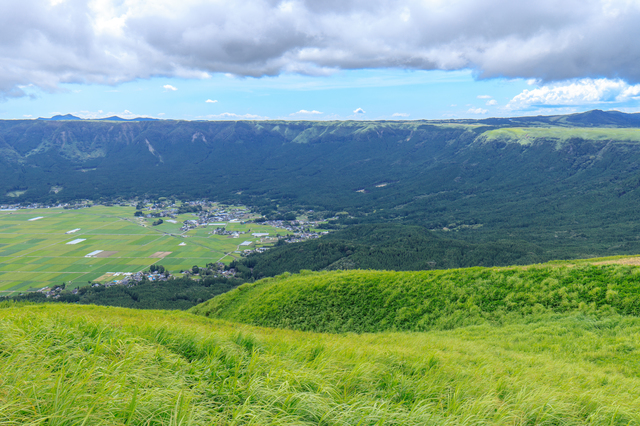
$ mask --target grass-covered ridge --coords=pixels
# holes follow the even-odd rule
[[[337,271],[291,275],[286,274],[243,285],[193,308],[191,312],[212,317],[264,326],[326,332],[376,332],[386,330],[423,331],[433,329],[446,329],[485,322],[500,324],[540,313],[616,313],[636,316],[640,314],[640,266],[611,264],[599,265],[585,263],[576,265],[557,264],[504,268],[473,268],[438,271],[403,272],[379,271]]]
[[[578,139],[588,141],[615,141],[619,143],[640,142],[640,130],[635,128],[620,128],[616,129],[608,128],[576,128],[554,127],[516,127],[512,128],[507,128],[495,129],[484,132],[481,136],[485,141],[490,142],[501,141],[526,145],[532,144],[537,140],[555,140],[561,145],[571,139]]]
[[[424,333],[383,333],[339,336],[244,326],[178,312],[138,311],[116,308],[53,305],[0,308],[0,425],[89,425],[461,425],[638,425],[637,390],[640,386],[637,342],[640,335],[640,320],[613,315],[600,319],[585,314],[533,316],[529,322],[495,327],[487,325]]]

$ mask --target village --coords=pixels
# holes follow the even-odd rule
[[[152,200],[142,199],[94,202],[86,200],[73,203],[62,203],[51,205],[41,203],[5,204],[0,206],[0,210],[10,214],[27,209],[46,209],[53,208],[72,209],[101,208],[101,206],[126,207],[127,209],[113,210],[119,218],[128,211],[133,211],[139,219],[139,225],[146,226],[159,225],[165,222],[175,224],[171,231],[161,228],[161,232],[173,232],[179,226],[180,232],[171,235],[186,238],[195,236],[190,231],[199,229],[197,236],[202,236],[204,231],[211,236],[218,236],[238,239],[235,250],[225,251],[227,255],[243,257],[264,252],[276,245],[295,243],[318,238],[329,232],[317,229],[321,222],[307,219],[307,214],[312,212],[298,212],[299,218],[292,212],[286,214],[279,212],[276,220],[265,212],[263,216],[253,208],[236,205],[224,205],[206,200],[188,201],[182,202],[169,199]],[[160,282],[175,278],[186,277],[196,280],[209,276],[213,278],[232,278],[237,275],[234,269],[220,264],[208,264],[203,268],[194,267],[187,270],[160,271],[156,270],[117,272],[106,273],[98,278],[92,277],[89,282],[68,281],[64,284],[44,283],[42,288],[29,290],[43,294],[49,298],[59,298],[66,285],[69,293],[78,294],[78,290],[69,288],[79,286],[107,287],[118,286],[131,287],[146,282]],[[65,229],[63,234],[74,234],[81,229],[77,227],[71,230]],[[45,214],[27,220],[33,221],[44,218]],[[85,241],[85,239],[77,239],[66,243],[69,244]],[[188,245],[184,239],[178,246]],[[104,250],[98,250],[88,254],[95,254]],[[149,223],[149,219],[155,219],[153,224]]]
[[[109,277],[110,281],[102,283],[98,282],[89,283],[91,287],[103,287],[107,288],[116,286],[133,287],[140,284],[151,282],[164,282],[176,277],[168,271],[161,265],[150,265],[149,270],[141,271],[134,273],[121,272],[107,273]],[[193,266],[190,270],[181,270],[180,273],[183,277],[187,277],[194,280],[198,280],[210,276],[214,278],[230,278],[235,277],[237,271],[233,268],[229,268],[221,262],[209,263],[204,267]],[[68,283],[64,283],[53,287],[45,287],[36,291],[43,294],[48,298],[58,299]],[[71,294],[77,294],[81,290],[77,287],[71,291]],[[118,279],[112,279],[110,278],[122,277]]]
[[[228,230],[225,225],[234,223],[243,224],[254,222],[290,232],[286,235],[276,235],[269,239],[273,242],[295,243],[317,238],[329,232],[327,231],[317,232],[311,230],[319,224],[315,221],[291,220],[271,220],[261,217],[256,218],[249,208],[232,206],[228,207],[218,206],[206,200],[186,202],[179,207],[162,203],[155,204],[147,208],[150,212],[145,215],[146,218],[170,218],[166,221],[174,223],[177,215],[186,211],[191,211],[196,218],[184,220],[180,230],[186,232],[200,227],[217,226],[209,234],[227,236],[238,239],[246,231]],[[246,249],[240,253],[244,256],[254,253],[261,253],[269,249],[269,247],[260,247],[253,249]],[[267,237],[269,233],[253,233],[253,237]]]

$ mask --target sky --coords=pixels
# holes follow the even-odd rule
[[[69,113],[84,118],[99,118],[117,115],[125,118],[142,117],[188,120],[282,119],[291,120],[388,120],[443,119],[565,114],[597,109],[640,113],[640,0],[519,0],[242,0],[3,0],[0,4],[0,119],[37,118]]]

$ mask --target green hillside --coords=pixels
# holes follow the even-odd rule
[[[637,397],[640,386],[637,343],[640,336],[640,321],[636,318],[613,315],[601,318],[585,314],[533,316],[526,322],[498,327],[486,325],[423,333],[389,333],[332,335],[250,327],[178,312],[138,311],[115,308],[55,305],[4,307],[0,312],[0,425],[10,425],[418,425],[640,425]]]
[[[312,214],[321,218],[334,218],[329,225],[338,227],[367,223],[389,223],[422,227],[444,236],[473,243],[526,242],[541,248],[546,260],[640,253],[637,207],[640,201],[638,169],[640,162],[640,121],[637,114],[595,111],[579,114],[552,117],[443,121],[354,121],[336,122],[250,121],[216,122],[159,121],[148,122],[0,120],[0,204],[39,202],[55,203],[84,198],[93,199],[176,197],[183,200],[201,198],[250,206],[271,218],[294,212],[300,215]]]
[[[320,332],[375,332],[387,330],[422,331],[436,329],[446,329],[477,324],[501,324],[520,320],[532,314],[549,313],[572,313],[640,315],[640,266],[610,264],[598,265],[585,263],[579,265],[553,264],[503,268],[475,268],[417,272],[363,271],[302,272],[297,275],[284,274],[241,286],[191,309],[193,313],[256,325]]]

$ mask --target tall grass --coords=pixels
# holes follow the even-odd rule
[[[184,313],[81,306],[47,305],[0,309],[0,425],[264,425],[470,425],[487,424],[510,425],[640,425],[639,403],[640,369],[637,364],[640,319],[614,316],[601,320],[588,315],[543,315],[524,323],[496,327],[485,325],[425,333],[392,333],[331,335],[259,328],[203,318]]]
[[[613,313],[640,316],[640,266],[579,264],[574,266],[560,265],[537,265],[524,267],[455,269],[440,271],[396,272],[390,271],[337,271],[314,273],[309,271],[295,275],[285,274],[241,286],[191,309],[193,313],[256,325],[322,332],[375,332],[389,330],[423,331],[489,323],[494,324],[512,323],[540,313],[585,313],[604,317]]]

